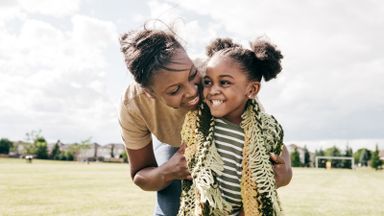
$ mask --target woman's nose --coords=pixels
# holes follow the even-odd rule
[[[193,83],[192,82],[189,86],[188,84],[188,88],[185,95],[188,99],[190,97],[194,97],[198,94],[197,93],[198,86]]]

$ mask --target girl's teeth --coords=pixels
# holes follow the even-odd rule
[[[216,106],[221,104],[224,102],[221,100],[212,100],[212,104]]]

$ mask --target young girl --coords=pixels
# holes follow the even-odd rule
[[[190,111],[186,116],[182,131],[182,140],[187,146],[185,154],[193,181],[183,181],[182,195],[179,215],[235,215],[244,214],[248,216],[263,215],[281,215],[282,213],[277,195],[272,163],[269,158],[271,153],[280,154],[283,147],[283,129],[274,117],[262,111],[255,98],[260,88],[261,79],[268,81],[276,76],[281,70],[280,60],[284,57],[273,45],[265,41],[257,40],[251,44],[252,50],[244,48],[228,39],[216,39],[207,49],[207,53],[210,58],[206,66],[206,73],[203,78],[203,91],[204,101],[196,111]]]

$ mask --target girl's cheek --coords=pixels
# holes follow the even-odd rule
[[[207,87],[203,87],[203,94],[204,98],[206,98],[209,92],[209,89]]]

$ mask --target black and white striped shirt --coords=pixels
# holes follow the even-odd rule
[[[242,169],[242,152],[244,141],[244,133],[242,129],[239,125],[234,124],[224,119],[215,119],[215,130],[214,135],[216,148],[218,149],[218,152],[223,160],[224,164],[224,168],[223,175],[217,178],[222,195],[232,206],[233,211],[231,215],[238,215],[240,209],[242,205],[241,195],[240,184]]]

